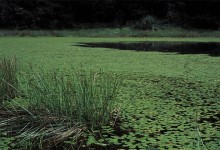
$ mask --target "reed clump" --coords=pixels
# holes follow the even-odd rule
[[[23,76],[23,81],[22,89],[25,94],[27,98],[26,103],[26,109],[34,115],[49,114],[53,114],[53,116],[64,116],[71,122],[79,122],[93,127],[98,126],[104,124],[108,121],[115,102],[116,91],[119,84],[119,81],[112,75],[101,72],[87,72],[83,70],[78,71],[69,71],[64,73],[50,72],[51,73],[45,72],[35,72],[35,73]]]
[[[114,107],[116,95],[119,83],[120,83],[114,75],[101,72],[90,72],[82,70],[66,71],[58,72],[60,71],[36,71],[32,70],[27,73],[20,73],[18,76],[19,86],[19,90],[22,96],[7,103],[7,108],[0,112],[2,115],[0,118],[0,127],[9,135],[16,138],[19,144],[16,144],[22,147],[40,149],[51,148],[60,144],[70,137],[74,137],[76,140],[87,128],[90,129],[99,128],[103,125],[107,124],[110,121]]]

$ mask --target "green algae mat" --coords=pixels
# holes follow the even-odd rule
[[[220,82],[216,83],[207,83],[199,81],[193,81],[189,79],[177,78],[172,78],[160,76],[138,75],[134,75],[134,74],[123,78],[127,78],[123,82],[121,90],[119,93],[120,103],[117,104],[121,109],[121,114],[117,121],[108,126],[104,126],[101,131],[94,131],[100,134],[93,133],[89,138],[87,144],[94,148],[99,148],[103,149],[107,148],[122,149],[197,149],[208,149],[217,150],[220,146]]]

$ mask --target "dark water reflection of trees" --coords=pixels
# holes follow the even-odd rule
[[[208,42],[209,43],[201,42],[141,42],[129,43],[125,42],[115,43],[111,43],[105,42],[107,43],[78,43],[77,47],[78,46],[85,47],[90,47],[97,48],[95,47],[102,48],[109,48],[121,50],[131,50],[148,52],[151,51],[163,52],[165,53],[172,52],[180,54],[207,54],[211,56],[220,56],[220,43]]]

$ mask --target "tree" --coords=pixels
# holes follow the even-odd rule
[[[184,26],[186,14],[185,13],[185,6],[186,6],[185,2],[179,1],[174,1],[176,2],[170,1],[169,1],[167,5],[167,15],[168,21],[170,24],[177,25],[181,25],[182,27]]]

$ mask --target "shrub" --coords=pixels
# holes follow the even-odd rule
[[[134,25],[134,28],[137,29],[143,29],[141,30],[152,29],[153,27],[154,26],[158,26],[160,23],[158,19],[153,16],[149,15],[147,15],[147,16],[143,18]]]

